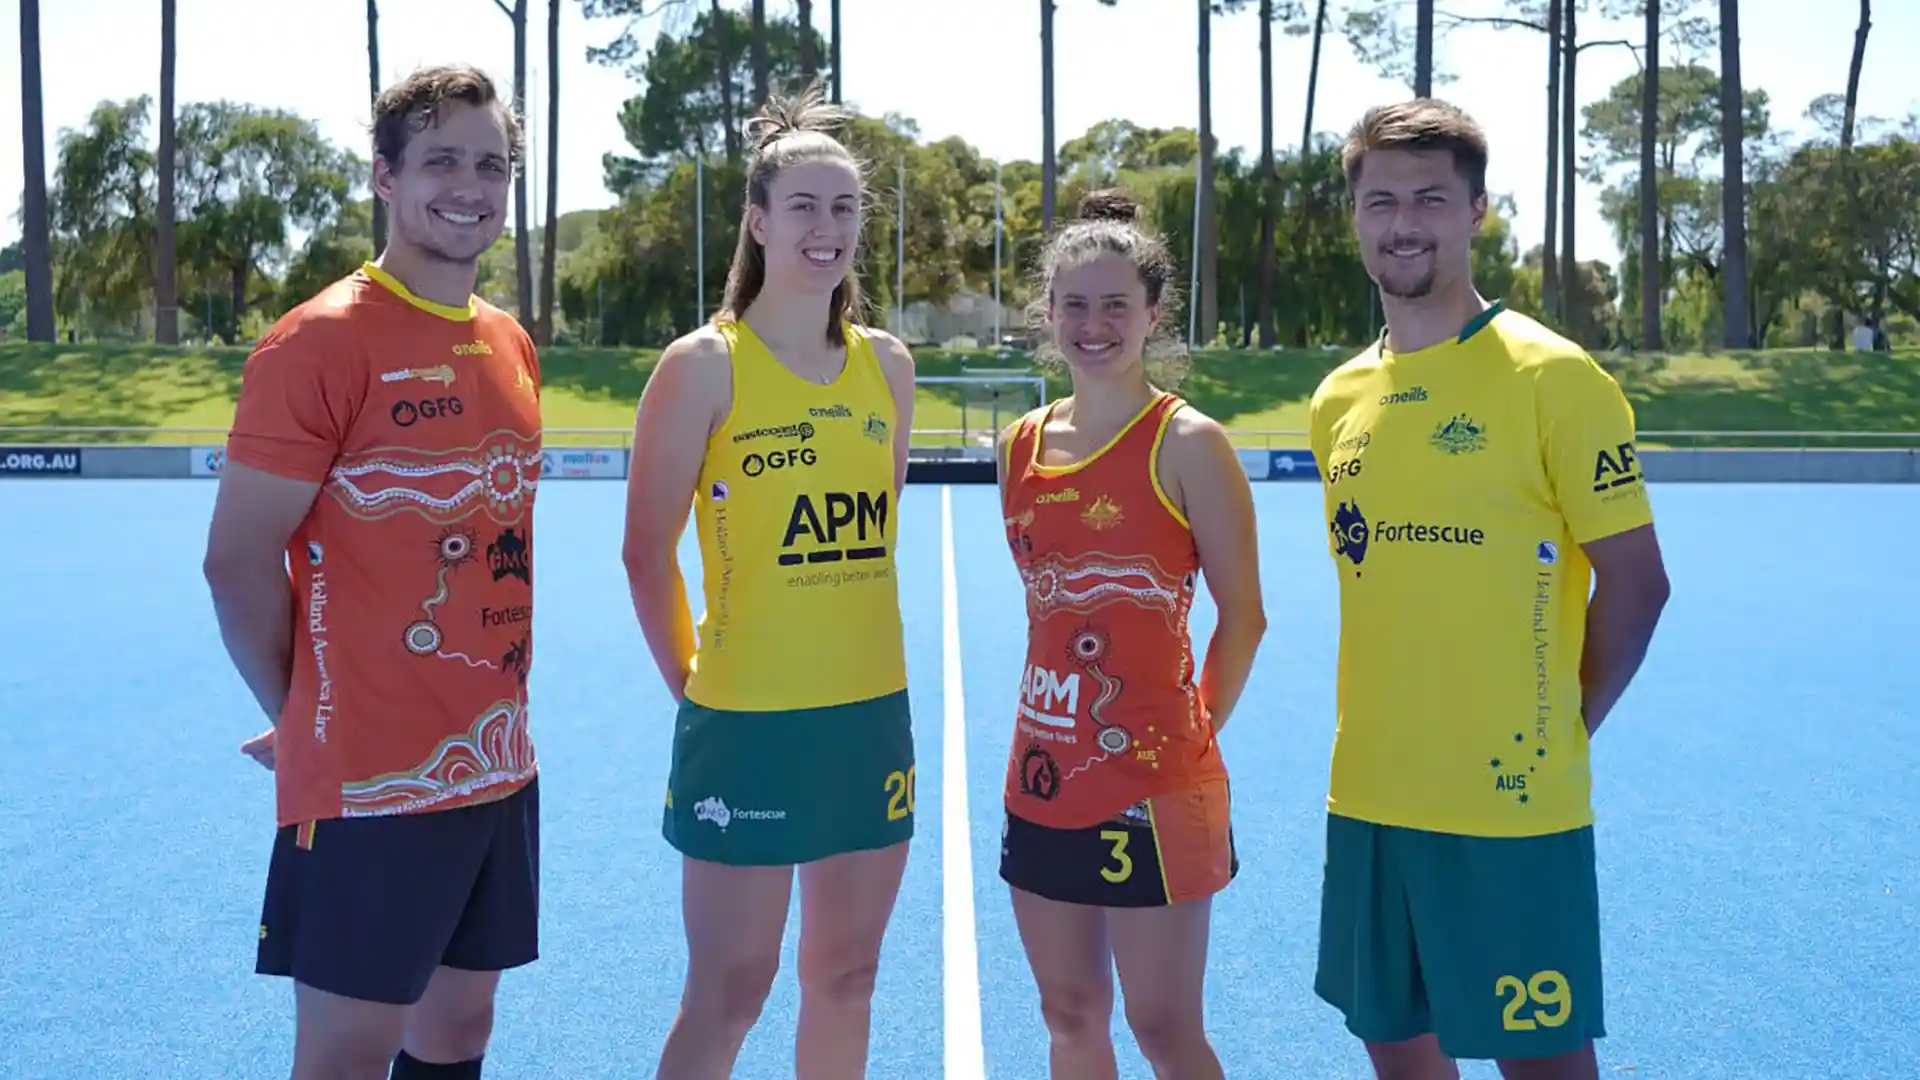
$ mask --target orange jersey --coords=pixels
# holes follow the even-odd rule
[[[321,485],[317,499],[287,546],[295,605],[290,696],[276,726],[277,815],[280,826],[333,817],[400,814],[445,809],[503,798],[528,783],[537,768],[527,720],[526,683],[532,652],[532,507],[542,458],[538,362],[532,343],[514,319],[476,298],[458,309],[420,299],[370,264],[286,314],[262,339],[247,361],[228,447],[230,462]]]
[[[1198,576],[1198,555],[1188,524],[1160,487],[1157,453],[1169,419],[1185,402],[1163,393],[1105,446],[1073,466],[1043,466],[1039,442],[1050,408],[1025,417],[1008,440],[1003,502],[1007,537],[1027,594],[1029,641],[1005,789],[1007,811],[1038,824],[1060,828],[1092,827],[1145,799],[1225,776],[1225,767],[1197,691],[1188,620]]]

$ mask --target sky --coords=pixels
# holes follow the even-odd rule
[[[1034,0],[842,0],[844,98],[867,114],[897,113],[916,121],[924,138],[962,137],[990,158],[1038,160],[1041,152],[1039,14]],[[368,82],[364,5],[357,0],[178,0],[177,101],[231,99],[290,110],[314,120],[325,136],[365,153]],[[1113,9],[1088,0],[1056,0],[1056,121],[1062,143],[1105,118],[1163,127],[1197,124],[1197,21],[1192,0],[1124,0]],[[1492,146],[1489,188],[1512,197],[1521,251],[1538,244],[1543,229],[1546,49],[1536,32],[1466,27],[1443,32],[1436,46],[1436,67],[1456,79],[1434,89],[1480,121]],[[546,143],[557,135],[560,151],[558,194],[562,213],[610,205],[602,180],[601,155],[627,151],[616,117],[619,104],[642,89],[622,72],[590,63],[585,50],[618,37],[624,20],[585,20],[578,0],[565,0],[560,23],[562,115],[557,134],[545,124],[546,3],[530,0],[529,54],[533,206],[544,206]],[[61,130],[82,126],[96,103],[158,93],[160,0],[41,0],[40,13],[49,183]],[[1835,3],[1832,17],[1813,20],[1795,0],[1743,0],[1741,17],[1745,84],[1769,91],[1774,124],[1806,131],[1805,108],[1817,95],[1844,91],[1857,8]],[[457,60],[481,64],[507,84],[513,71],[512,24],[493,0],[380,0],[380,48],[383,82],[423,63]],[[1212,109],[1219,144],[1258,150],[1260,118],[1258,24],[1250,13],[1216,18],[1212,30]],[[1877,4],[1860,91],[1861,115],[1898,121],[1920,104],[1920,80],[1901,72],[1899,42],[1920,41],[1920,2]],[[17,240],[22,179],[18,0],[0,4],[0,246]],[[1409,97],[1409,90],[1359,63],[1335,31],[1324,44],[1314,127],[1341,134],[1371,105]],[[1275,35],[1275,146],[1299,145],[1311,39]],[[1577,87],[1583,106],[1638,69],[1632,50],[1601,45],[1582,52]],[[1597,210],[1598,189],[1582,184],[1576,220],[1577,257],[1618,263],[1618,251]],[[1588,19],[1582,37],[1639,39],[1638,27]],[[1500,0],[1442,0],[1442,11],[1474,16],[1498,9]],[[826,35],[828,2],[815,0],[815,26]],[[771,13],[791,14],[792,0],[768,0]],[[650,43],[660,23],[643,23],[642,41]]]

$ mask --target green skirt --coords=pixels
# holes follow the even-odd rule
[[[876,699],[819,708],[750,712],[715,710],[688,700],[681,703],[676,720],[663,826],[666,841],[687,857],[730,865],[794,865],[854,851],[888,847],[912,838],[915,814],[915,756],[908,692],[904,689]]]

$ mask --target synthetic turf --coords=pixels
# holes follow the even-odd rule
[[[1906,569],[1920,521],[1920,487],[1662,486],[1653,493],[1676,590],[1646,669],[1595,745],[1610,1037],[1601,1047],[1602,1074],[1646,1080],[1892,1076],[1906,1071],[1903,1044],[1920,1021],[1909,957],[1920,932],[1920,757],[1914,749],[1920,668],[1911,658],[1920,587]],[[197,565],[214,488],[211,483],[1,482],[0,765],[0,1076],[162,1080],[283,1074],[291,1031],[288,987],[250,974],[271,821],[270,779],[234,751],[260,719],[222,652]],[[487,1073],[501,1078],[648,1075],[672,1014],[682,968],[676,861],[657,834],[671,713],[632,617],[619,559],[619,484],[552,483],[540,495],[535,548],[538,621],[532,681],[544,784],[544,959],[506,982]],[[1256,484],[1270,630],[1254,679],[1223,740],[1232,773],[1242,875],[1216,905],[1208,1022],[1229,1077],[1365,1078],[1364,1059],[1311,988],[1326,758],[1333,724],[1335,588],[1313,486]],[[993,1080],[1044,1076],[1047,1043],[997,867],[1000,787],[1024,647],[1023,610],[989,487],[953,490],[971,819],[986,1065]],[[919,834],[884,957],[873,1027],[874,1078],[942,1076],[940,492],[914,486],[902,501],[900,570],[918,740]],[[797,1001],[790,934],[784,971],[740,1061],[740,1076],[789,1076]],[[1150,1076],[1116,1016],[1122,1078]],[[1203,650],[1212,608],[1202,597],[1193,627]],[[699,571],[691,542],[682,547],[690,579]]]

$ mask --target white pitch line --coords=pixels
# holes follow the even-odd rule
[[[942,551],[944,720],[942,754],[942,848],[945,1048],[944,1080],[985,1080],[985,1074],[967,789],[965,704],[962,678],[957,581],[950,486],[942,485]]]

